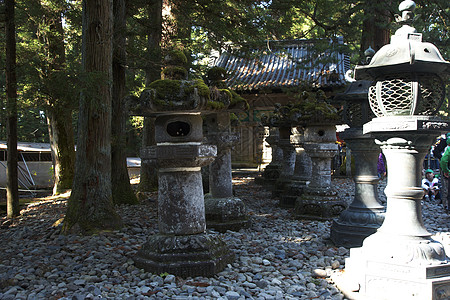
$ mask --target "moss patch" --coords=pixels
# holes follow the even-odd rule
[[[185,95],[188,95],[194,93],[194,89],[197,89],[198,95],[204,98],[210,99],[210,91],[208,87],[204,82],[204,81],[200,79],[195,79],[197,80],[187,81],[184,90]]]
[[[180,50],[172,50],[165,56],[164,61],[166,66],[186,66],[187,64],[187,58],[185,54]]]
[[[229,108],[237,108],[245,110],[247,110],[249,109],[249,105],[246,99],[245,99],[235,92],[236,91],[230,90],[231,96],[232,94],[231,102]]]
[[[186,79],[188,74],[186,69],[184,67],[176,66],[170,66],[163,69],[163,71],[161,73],[162,79],[181,80]]]
[[[209,81],[212,82],[221,81],[227,78],[227,72],[225,68],[219,67],[211,67],[207,72],[207,76]]]

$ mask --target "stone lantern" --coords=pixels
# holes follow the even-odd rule
[[[304,128],[303,148],[311,159],[312,166],[310,183],[304,189],[303,194],[296,199],[294,214],[296,218],[324,220],[334,218],[347,208],[348,204],[339,199],[331,181],[331,160],[337,153],[338,147],[336,143],[336,124],[341,121],[335,108],[325,102],[324,97],[319,90],[316,95],[306,99],[300,103],[301,121]]]
[[[214,113],[208,114],[205,118],[205,122],[207,126],[207,138],[209,142],[217,146],[217,158],[210,164],[209,177],[209,193],[205,197],[205,210],[207,227],[220,232],[231,230],[237,231],[250,225],[250,221],[243,201],[233,195],[232,182],[231,148],[235,142],[239,139],[238,135],[231,132],[230,111],[237,110],[243,110],[248,108],[248,103],[236,93],[228,90],[224,81],[226,74],[226,70],[219,67],[213,67],[207,72],[212,99],[226,98],[221,102],[227,102],[226,108]]]
[[[387,204],[385,219],[381,227],[372,235],[366,238],[361,248],[352,248],[345,264],[344,280],[341,286],[344,290],[347,282],[357,287],[351,291],[359,297],[379,299],[450,299],[450,264],[442,244],[432,238],[423,223],[421,207],[423,192],[420,186],[423,160],[436,136],[450,130],[450,122],[434,115],[442,102],[444,95],[444,84],[442,78],[449,73],[449,62],[444,61],[438,50],[433,44],[422,42],[422,37],[411,25],[414,18],[413,10],[416,4],[412,1],[403,1],[398,8],[403,14],[396,19],[402,26],[391,39],[391,43],[381,48],[375,55],[369,65],[356,67],[355,76],[357,80],[373,80],[369,92],[370,106],[377,117],[363,126],[363,132],[373,134],[385,155],[389,174],[386,190]]]
[[[187,58],[179,50],[169,54],[164,60],[169,67],[164,70],[164,80],[158,80],[150,84],[148,89],[144,90],[139,97],[130,97],[129,106],[134,114],[155,117],[155,134],[156,146],[144,148],[141,153],[141,159],[155,161],[158,168],[158,221],[159,233],[149,237],[147,241],[138,252],[134,259],[137,266],[156,274],[167,272],[181,277],[210,276],[220,271],[235,258],[223,241],[216,236],[206,233],[205,212],[201,173],[201,167],[210,164],[217,155],[217,146],[203,144],[202,119],[201,113],[213,112],[226,106],[223,102],[210,100],[210,90],[202,80],[184,81],[187,74],[182,62]]]
[[[340,136],[351,150],[355,160],[355,174],[353,174],[353,179],[355,183],[355,195],[353,200],[348,209],[341,213],[338,219],[334,220],[331,229],[330,237],[335,245],[347,247],[358,247],[362,245],[362,241],[368,236],[374,233],[381,225],[384,219],[385,208],[379,203],[377,185],[379,180],[377,172],[377,162],[380,148],[375,142],[373,137],[369,134],[363,134],[363,124],[371,120],[373,116],[371,113],[367,96],[371,81],[361,80],[352,82],[344,93],[337,95],[334,100],[339,101],[344,101],[343,118],[344,123],[350,125]]]
[[[265,127],[269,127],[269,134],[265,140],[269,145],[271,149],[271,161],[264,169],[261,176],[255,178],[255,182],[261,185],[266,189],[271,190],[275,187],[276,181],[280,175],[280,171],[282,163],[283,156],[282,149],[278,147],[279,137],[279,128],[273,127],[270,122],[268,117],[263,115],[263,117],[261,121],[261,125]]]
[[[273,113],[268,116],[263,116],[262,121],[263,124],[270,124],[270,126],[278,128],[279,136],[277,147],[281,149],[282,157],[279,177],[276,181],[272,191],[272,197],[280,197],[285,189],[287,184],[289,183],[294,172],[296,153],[295,148],[291,140],[292,127],[299,125],[298,120],[300,116],[298,108],[295,108],[294,104],[289,103],[288,105],[283,105],[277,104]],[[281,200],[279,205],[284,206]]]

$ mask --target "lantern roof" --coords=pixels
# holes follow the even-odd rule
[[[367,100],[368,91],[371,84],[371,81],[365,80],[357,80],[359,81],[354,81],[350,83],[350,84],[347,88],[344,93],[340,93],[335,96],[334,100],[340,101],[344,100]]]
[[[356,66],[355,71],[355,79],[360,80],[372,80],[382,75],[391,74],[408,73],[412,72],[417,73],[432,73],[437,74],[450,73],[450,63],[444,60],[436,46],[431,43],[422,41],[422,34],[417,32],[415,28],[411,26],[414,19],[413,11],[415,7],[414,1],[407,0],[402,2],[399,6],[402,16],[396,16],[396,21],[402,25],[391,38],[391,42],[380,49],[372,58],[370,64],[362,66]]]

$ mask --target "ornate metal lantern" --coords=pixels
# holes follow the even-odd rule
[[[357,66],[355,70],[355,79],[360,80],[374,80],[370,87],[368,96],[371,109],[377,117],[399,115],[435,115],[444,100],[445,88],[441,75],[450,71],[450,63],[445,61],[437,48],[432,43],[422,42],[422,34],[418,32],[410,25],[413,21],[415,5],[414,1],[404,1],[398,6],[403,16],[397,16],[397,21],[403,25],[391,38],[391,43],[381,48],[372,59],[369,65]]]
[[[355,81],[350,84],[344,93],[336,95],[334,100],[339,101],[344,101],[344,106],[342,114],[342,118],[345,124],[347,124],[351,127],[362,127],[366,123],[370,121],[374,116],[373,112],[369,109],[369,103],[367,97],[368,91],[372,81],[364,80],[358,80],[360,81]]]

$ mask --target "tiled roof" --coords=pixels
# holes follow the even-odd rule
[[[214,65],[227,69],[229,75],[227,81],[228,86],[233,89],[243,91],[255,91],[263,89],[277,89],[285,87],[296,87],[303,83],[309,84],[315,87],[332,87],[346,85],[344,76],[350,65],[348,56],[336,50],[332,50],[335,44],[331,43],[328,49],[320,53],[314,53],[315,41],[309,40],[294,40],[292,41],[282,41],[270,42],[270,46],[271,50],[266,50],[253,53],[253,58],[249,58],[242,55],[233,55],[226,52],[221,54],[216,60]]]

